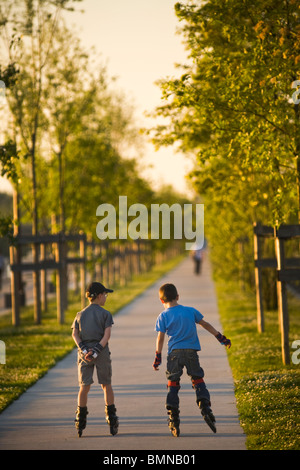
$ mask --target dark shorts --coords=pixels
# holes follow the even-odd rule
[[[204,372],[200,365],[198,355],[196,350],[190,349],[175,349],[170,352],[167,359],[167,367],[166,376],[169,381],[178,381],[183,373],[184,366],[186,369],[187,373],[190,377],[197,378],[204,378]]]
[[[93,359],[89,364],[84,360],[83,356],[79,350],[77,362],[78,366],[78,375],[79,385],[90,385],[94,383],[93,376],[95,367],[96,368],[98,383],[100,384],[107,385],[111,384],[112,370],[110,352],[108,346],[101,351],[101,352],[96,359]]]

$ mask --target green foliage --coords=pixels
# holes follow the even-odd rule
[[[7,240],[11,240],[13,233],[13,228],[12,205],[12,197],[5,193],[0,193],[0,251],[3,254],[8,255],[8,251]]]
[[[4,82],[6,89],[8,89],[14,85],[17,79],[19,71],[15,63],[9,63],[4,69],[3,66],[0,66],[0,80]]]
[[[0,237],[5,237],[12,238],[13,234],[13,221],[11,217],[9,216],[4,216],[0,215]]]
[[[128,195],[128,205],[138,201],[147,204],[152,198],[153,193],[146,181],[142,180],[139,176],[135,161],[122,159],[105,136],[97,133],[92,134],[88,136],[82,136],[70,144],[66,153],[66,166],[65,173],[67,181],[72,181],[72,185],[66,185],[65,191],[66,205],[66,226],[68,230],[83,230],[94,236],[97,223],[96,212],[98,205],[105,203],[113,204],[117,209],[119,202],[119,195]]]
[[[299,77],[299,46],[300,42],[299,19],[299,6],[297,1],[278,2],[271,0],[229,0],[225,2],[210,0],[206,2],[178,2],[175,7],[188,53],[188,59],[180,78],[161,80],[160,85],[164,101],[155,114],[166,119],[166,125],[161,125],[149,132],[156,146],[176,144],[184,152],[195,155],[195,168],[190,175],[191,182],[205,202],[205,232],[210,242],[217,272],[223,276],[234,275],[240,271],[239,241],[244,239],[244,257],[242,261],[247,278],[251,282],[253,267],[249,263],[249,256],[252,251],[252,223],[258,221],[267,225],[279,225],[283,223],[297,223],[300,218],[300,173],[299,104],[293,103],[291,83]]]
[[[1,172],[1,176],[5,176],[9,179],[15,182],[18,179],[16,162],[19,158],[19,154],[16,148],[16,144],[12,140],[8,140],[4,145],[0,145],[0,154]]]
[[[138,202],[148,204],[155,195],[147,181],[141,178],[139,162],[142,150],[137,129],[134,122],[132,109],[120,92],[115,91],[112,85],[114,80],[109,77],[105,67],[95,61],[93,51],[85,52],[75,33],[65,26],[61,13],[62,9],[69,9],[73,1],[17,2],[5,0],[0,9],[0,37],[13,64],[17,67],[18,73],[7,90],[7,122],[13,122],[6,128],[7,136],[13,136],[18,144],[16,152],[19,158],[17,164],[5,147],[0,155],[6,158],[4,170],[7,177],[18,183],[21,223],[33,223],[34,231],[68,230],[73,232],[83,230],[90,235],[95,235],[96,219],[96,209],[99,204],[106,202],[117,205],[119,195],[128,195],[129,203]],[[137,157],[128,159],[128,154],[133,155],[133,151]],[[52,225],[54,215],[57,225]]]

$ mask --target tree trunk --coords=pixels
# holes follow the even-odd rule
[[[36,136],[36,130],[32,136],[31,160],[32,180],[32,235],[36,236],[38,233],[38,214],[36,182],[35,152]],[[33,283],[34,305],[34,319],[36,324],[41,324],[41,310],[40,287],[40,274],[38,269],[33,270]],[[33,243],[32,248],[33,263],[36,264],[39,262],[39,246],[37,243]],[[37,117],[36,115],[35,125],[35,129],[37,129]]]

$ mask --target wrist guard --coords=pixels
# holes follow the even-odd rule
[[[155,359],[153,365],[153,367],[156,371],[161,363],[161,353],[156,352]]]
[[[80,342],[78,345],[82,353],[85,355],[87,354],[88,350],[84,343],[85,342]]]
[[[86,359],[92,359],[90,358],[96,359],[101,352],[104,348],[99,342],[98,344],[91,349],[89,351],[86,355]]]
[[[227,339],[226,336],[225,336],[220,333],[219,332],[216,336],[216,338],[220,343],[220,344],[230,348],[231,347],[231,343],[230,339]]]
[[[101,353],[101,352],[104,348],[99,342],[97,345],[93,347],[93,352],[94,350],[97,354],[97,355]]]

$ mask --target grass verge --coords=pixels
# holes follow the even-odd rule
[[[0,316],[0,338],[6,345],[6,364],[0,364],[0,413],[48,371],[53,366],[74,348],[74,343],[71,337],[71,325],[76,314],[80,309],[80,299],[70,292],[69,306],[65,314],[65,325],[58,325],[56,317],[56,301],[49,302],[48,312],[43,313],[42,325],[35,325],[33,321],[33,308],[28,306],[21,310],[21,325],[17,327],[11,326],[11,314]],[[129,303],[166,273],[177,265],[184,258],[184,254],[154,267],[149,272],[136,276],[124,287],[115,286],[115,292],[107,299],[106,308],[113,314]]]
[[[249,450],[300,450],[300,400],[299,396],[300,374],[300,364],[293,364],[292,359],[290,365],[283,365],[281,355],[281,343],[277,311],[265,311],[265,333],[258,334],[256,323],[256,306],[254,297],[240,292],[234,285],[227,282],[217,282],[217,290],[219,310],[225,335],[232,339],[232,347],[228,352],[229,362],[233,373],[238,410],[242,426],[247,437],[246,445]],[[300,339],[300,300],[289,297],[290,343]],[[291,355],[295,351],[291,349]]]

